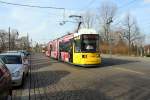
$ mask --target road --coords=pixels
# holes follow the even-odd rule
[[[93,68],[84,68],[57,61],[53,59],[50,59],[41,54],[36,54],[31,56],[31,68],[29,76],[26,79],[23,87],[15,87],[13,91],[12,100],[150,100],[150,61],[146,60],[136,59],[125,58],[113,57],[111,58],[107,57],[103,57],[102,63],[100,66]]]

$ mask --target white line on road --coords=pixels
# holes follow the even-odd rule
[[[114,69],[116,69],[129,72],[138,74],[143,75],[145,75],[145,73],[137,71],[136,71],[129,69],[117,67]]]

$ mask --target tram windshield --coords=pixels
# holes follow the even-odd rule
[[[81,49],[83,49],[80,51],[85,52],[98,52],[99,50],[99,36],[94,34],[85,34],[87,35],[82,35]]]

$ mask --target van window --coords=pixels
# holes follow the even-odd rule
[[[22,61],[21,56],[9,55],[7,55],[6,58],[7,59],[6,64],[22,64]]]

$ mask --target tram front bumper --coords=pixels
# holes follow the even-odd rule
[[[81,62],[81,65],[88,65],[86,66],[90,65],[88,66],[99,65],[101,63],[101,59],[97,59],[99,58],[93,60],[91,59],[92,60],[87,59],[83,59]]]

